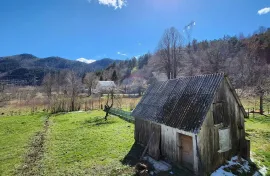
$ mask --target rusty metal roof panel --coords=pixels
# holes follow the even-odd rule
[[[187,77],[183,77],[176,79],[163,82],[158,82],[150,86],[142,99],[135,109],[132,114],[135,117],[141,118],[149,120],[186,131],[197,133],[203,122],[212,102],[217,89],[218,89],[221,82],[224,77],[224,73],[219,73],[217,74],[206,75]]]

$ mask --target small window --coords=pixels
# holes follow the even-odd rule
[[[217,125],[215,124],[220,124],[224,122],[224,114],[223,103],[218,103],[214,104],[213,116],[214,124]]]
[[[225,152],[231,149],[231,141],[230,128],[226,128],[224,129],[219,129],[219,142],[220,150],[217,152]]]

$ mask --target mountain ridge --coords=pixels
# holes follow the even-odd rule
[[[75,71],[78,75],[82,75],[86,73],[86,72],[90,72],[102,70],[106,68],[110,65],[115,62],[120,62],[120,60],[116,60],[108,58],[104,58],[88,64],[80,61],[66,59],[61,57],[55,56],[48,57],[44,58],[40,58],[31,54],[25,53],[22,54],[0,57],[0,80],[6,80],[10,81],[15,80],[22,80],[28,84],[33,84],[33,77],[34,77],[39,81],[34,81],[35,83],[40,84],[45,74],[51,71],[55,72],[63,70],[71,70]]]

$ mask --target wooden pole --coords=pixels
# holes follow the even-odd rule
[[[99,109],[100,107],[100,103],[101,105],[100,100],[101,102],[101,97],[99,97]]]
[[[260,103],[259,101],[260,107],[260,114],[263,115],[263,93],[261,93],[260,98]]]
[[[150,137],[146,147],[145,148],[141,157],[139,158],[142,159],[143,159],[144,156],[148,148],[149,148],[150,142],[154,134],[154,132],[153,132]]]

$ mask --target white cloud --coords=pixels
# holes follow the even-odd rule
[[[270,7],[265,7],[265,8],[258,10],[258,14],[261,15],[266,14],[270,12]]]
[[[75,61],[83,62],[89,64],[95,62],[96,60],[87,59],[83,58],[79,58]]]
[[[125,6],[127,5],[127,1],[125,0],[98,0],[99,4],[104,5],[106,5],[110,7],[114,7],[116,9],[120,8],[118,9],[120,9]],[[91,3],[92,0],[86,0],[90,3]]]
[[[118,0],[118,6],[121,10],[122,7],[127,5],[127,2],[124,0]]]
[[[117,54],[123,56],[127,56],[127,54],[119,52],[117,52]]]
[[[143,44],[139,42],[138,45],[141,46]]]

